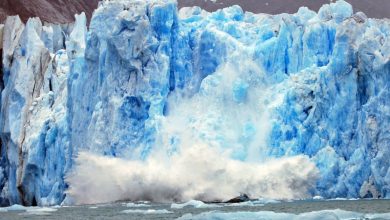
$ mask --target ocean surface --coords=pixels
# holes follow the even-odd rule
[[[297,219],[390,219],[390,200],[309,200],[305,201],[287,201],[281,202],[273,201],[264,203],[222,204],[211,205],[205,204],[193,204],[182,207],[184,205],[176,204],[130,203],[124,203],[106,204],[82,206],[71,206],[44,208],[27,208],[23,207],[5,208],[0,211],[0,219],[5,219],[9,220],[18,219],[40,220],[51,219],[66,219],[70,220],[93,219],[131,219],[199,219],[284,219],[282,213],[290,214],[284,216],[292,216],[296,215]],[[239,217],[230,218],[228,216],[241,213],[240,217],[248,215],[248,217],[239,218]],[[214,213],[222,213],[225,217],[213,217]],[[256,213],[257,215],[251,217],[251,213]],[[351,213],[360,213],[352,216]]]

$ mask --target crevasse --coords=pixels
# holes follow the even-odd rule
[[[38,18],[32,18],[24,25],[18,17],[9,17],[0,29],[3,35],[0,127],[1,131],[0,204],[49,205],[60,204],[65,198],[69,186],[65,179],[75,166],[74,161],[80,151],[130,160],[146,160],[154,152],[161,149],[169,155],[179,152],[188,138],[199,140],[204,144],[228,152],[233,159],[246,162],[259,162],[287,156],[307,155],[320,171],[320,176],[309,193],[327,198],[338,197],[390,197],[390,172],[389,168],[390,146],[390,79],[390,20],[370,19],[360,12],[354,14],[351,5],[342,0],[322,7],[317,14],[304,7],[294,14],[267,15],[243,12],[239,5],[209,13],[195,7],[182,9],[178,13],[176,2],[153,0],[120,0],[114,1],[103,1],[95,12],[87,29],[85,14],[77,15],[75,24],[44,26]],[[170,131],[166,124],[174,124]],[[190,135],[182,135],[184,129]]]

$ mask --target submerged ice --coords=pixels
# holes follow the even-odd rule
[[[75,25],[43,25],[39,19],[34,18],[23,24],[18,17],[9,17],[0,29],[3,38],[2,51],[1,109],[0,124],[1,133],[0,204],[49,205],[70,202],[83,203],[106,202],[124,199],[164,201],[169,200],[181,201],[193,199],[224,199],[246,193],[256,197],[285,198],[301,198],[316,196],[327,198],[390,197],[389,144],[390,92],[389,88],[390,64],[390,21],[370,19],[360,12],[354,13],[351,6],[344,1],[324,5],[317,13],[303,7],[295,14],[266,15],[243,12],[239,5],[209,13],[196,7],[177,10],[176,1],[142,0],[122,0],[118,1],[103,1],[95,12],[88,28],[84,13],[76,17]]]

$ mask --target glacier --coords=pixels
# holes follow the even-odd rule
[[[302,6],[296,14],[267,15],[245,12],[237,5],[210,13],[196,7],[178,10],[176,1],[144,0],[101,1],[88,26],[85,14],[76,15],[75,24],[44,24],[37,18],[32,18],[24,25],[17,16],[9,17],[0,28],[2,59],[0,134],[1,138],[0,183],[0,205],[53,205],[72,200],[67,193],[72,190],[78,167],[82,164],[77,158],[88,153],[122,160],[146,162],[158,154],[164,154],[168,160],[197,145],[215,150],[235,161],[246,164],[266,163],[271,160],[300,157],[301,165],[308,168],[300,177],[294,168],[286,168],[285,177],[291,176],[291,183],[305,183],[309,195],[327,198],[390,198],[390,122],[390,84],[390,20],[369,19],[361,12],[354,13],[351,5],[342,0],[323,6],[317,13]],[[94,163],[98,177],[100,167]],[[189,154],[187,160],[197,160]],[[306,185],[304,178],[312,179]]]

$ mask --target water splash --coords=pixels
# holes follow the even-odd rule
[[[317,174],[314,164],[310,162],[308,158],[301,156],[280,159],[261,164],[248,163],[231,159],[227,155],[222,155],[217,150],[204,146],[193,146],[172,157],[169,161],[156,157],[143,162],[139,161],[129,161],[117,158],[111,158],[84,153],[80,153],[77,162],[77,172],[69,175],[67,179],[71,186],[67,193],[79,204],[85,204],[111,202],[121,200],[131,200],[135,201],[146,200],[157,202],[187,201],[193,199],[206,201],[227,200],[241,193],[247,193],[253,197],[264,197],[280,199],[305,198],[308,194],[308,189],[314,186]]]

